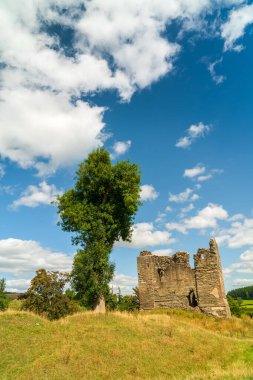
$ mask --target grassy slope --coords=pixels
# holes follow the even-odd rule
[[[57,322],[50,322],[32,314],[12,311],[0,314],[0,380],[17,380],[41,379],[56,380],[74,379],[181,379],[253,379],[253,321],[236,319],[217,321],[211,318],[184,313],[145,313],[137,315],[131,315],[116,313],[109,313],[105,315],[98,315],[90,313],[80,313]]]

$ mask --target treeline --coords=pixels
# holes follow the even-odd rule
[[[253,286],[247,286],[249,287],[245,287],[232,290],[226,294],[234,299],[236,299],[240,298],[246,300],[253,300]]]

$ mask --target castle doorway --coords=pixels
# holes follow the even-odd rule
[[[190,307],[194,307],[198,306],[197,298],[193,289],[190,289],[188,296],[187,296],[189,304]]]

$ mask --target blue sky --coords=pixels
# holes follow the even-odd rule
[[[27,0],[12,5],[6,0],[0,4],[1,35],[0,52],[1,83],[0,122],[0,277],[6,277],[8,290],[25,290],[36,269],[43,267],[50,270],[70,270],[75,247],[71,246],[71,236],[61,231],[57,224],[56,208],[50,204],[55,195],[73,186],[73,179],[78,163],[85,159],[91,150],[103,145],[111,152],[113,161],[127,159],[138,164],[142,172],[142,191],[143,205],[136,215],[132,244],[117,243],[110,258],[116,263],[114,287],[121,286],[123,292],[129,292],[137,282],[136,259],[141,249],[148,249],[158,254],[171,254],[178,250],[187,250],[192,256],[199,247],[207,247],[210,237],[215,236],[219,242],[227,290],[240,286],[253,284],[253,231],[252,176],[253,106],[252,83],[253,5],[251,1],[229,0],[225,1],[191,0],[123,1],[37,0],[32,3]]]

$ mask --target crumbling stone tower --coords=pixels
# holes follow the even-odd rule
[[[194,270],[190,266],[188,252],[177,252],[172,256],[157,256],[148,251],[143,251],[137,259],[138,263],[139,294],[140,296],[140,307],[145,310],[162,308],[187,310],[194,311],[199,311],[209,315],[227,318],[231,316],[225,293],[221,264],[218,246],[215,240],[211,238],[209,250],[201,248],[194,256]]]

